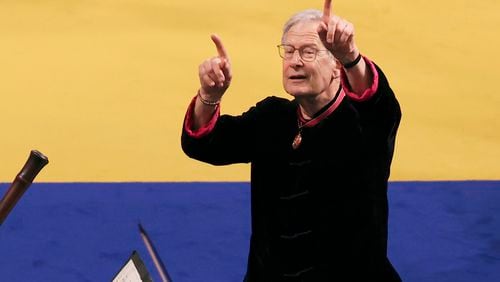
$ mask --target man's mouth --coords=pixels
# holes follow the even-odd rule
[[[293,75],[288,78],[291,80],[303,80],[307,78],[307,76],[303,75]]]

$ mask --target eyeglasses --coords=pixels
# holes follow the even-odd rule
[[[300,53],[299,54],[300,58],[304,61],[311,62],[315,60],[319,52],[329,51],[325,49],[319,50],[313,47],[309,46],[303,46],[299,48],[295,48],[294,46],[283,44],[280,45],[277,45],[279,54],[280,57],[286,60],[288,60],[292,59],[294,55],[296,50]]]

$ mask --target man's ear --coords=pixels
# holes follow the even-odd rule
[[[342,66],[341,62],[338,59],[334,58],[334,63],[333,61],[334,69],[332,75],[334,79],[339,78],[340,78]]]
[[[335,67],[339,69],[343,68],[342,67],[342,63],[337,58],[333,57],[334,59]]]

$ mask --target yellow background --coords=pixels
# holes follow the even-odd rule
[[[220,35],[232,59],[234,82],[224,98],[222,109],[224,113],[238,114],[268,95],[286,96],[281,87],[281,62],[275,47],[280,38],[282,25],[291,14],[306,8],[322,8],[322,1],[252,0],[175,1],[171,0],[81,0],[2,0],[0,4],[0,154],[0,182],[10,182],[24,163],[31,149],[38,149],[49,157],[50,163],[38,176],[37,181],[63,182],[72,181],[248,181],[249,165],[238,165],[222,168],[214,167],[188,159],[180,150],[180,130],[186,107],[198,88],[197,67],[202,60],[217,54],[209,36],[212,32]],[[401,0],[346,0],[334,2],[334,11],[355,24],[357,42],[362,52],[379,64],[389,78],[404,110],[392,172],[391,180],[423,180],[500,179],[500,126],[499,59],[500,1],[446,0],[441,1]]]

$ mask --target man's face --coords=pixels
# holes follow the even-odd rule
[[[296,50],[291,59],[283,59],[283,85],[286,92],[295,97],[312,96],[316,96],[323,93],[328,90],[336,67],[335,59],[329,52],[325,51],[318,52],[315,60],[309,62],[303,60],[300,56]],[[320,39],[317,32],[318,22],[307,21],[298,23],[291,28],[284,36],[283,44],[293,46],[297,49],[307,46],[313,47],[317,50],[326,50]]]

